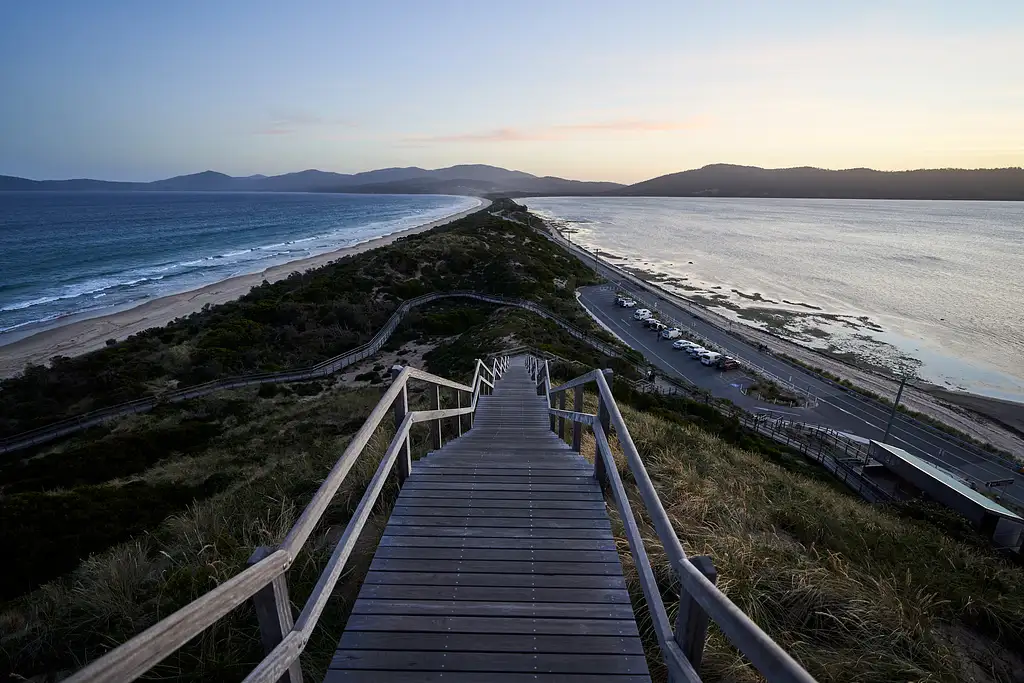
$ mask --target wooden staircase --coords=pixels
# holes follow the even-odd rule
[[[602,495],[591,465],[551,432],[546,398],[539,395],[521,357],[514,359],[489,396],[481,396],[472,430],[415,463],[402,488],[325,680],[332,683],[371,681],[499,682],[542,681],[633,683],[650,679]]]

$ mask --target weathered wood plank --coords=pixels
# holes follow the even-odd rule
[[[457,525],[441,526],[414,526],[394,525],[386,528],[386,533],[393,536],[406,535],[443,537],[444,536],[469,536],[495,538],[565,538],[588,539],[612,539],[610,528],[600,529],[589,528],[575,529],[566,528],[558,529],[519,527],[492,527],[485,526],[473,527]]]
[[[469,500],[493,499],[498,500],[578,500],[603,501],[602,493],[596,487],[590,491],[578,492],[515,491],[499,490],[489,490],[467,491],[455,493],[449,490],[437,489],[414,490],[409,488],[404,488],[398,500],[406,500],[412,498],[435,498]]]
[[[432,483],[492,483],[533,485],[538,484],[551,484],[566,485],[570,484],[585,485],[590,485],[592,477],[568,474],[564,475],[556,475],[535,473],[510,475],[478,475],[471,473],[456,474],[448,473],[433,475],[419,472],[416,476],[416,483],[420,485]]]
[[[458,652],[354,650],[337,650],[329,668],[388,670],[497,672],[550,673],[639,674],[646,672],[646,663],[642,655],[548,654]]]
[[[411,644],[418,650],[470,652],[516,652],[523,653],[620,654],[643,655],[643,648],[640,639],[636,637],[577,635],[546,635],[542,636],[507,634],[452,633],[385,632],[370,631],[348,631],[342,636],[338,649],[370,649],[376,650],[409,649]]]
[[[460,573],[449,571],[433,572],[411,571],[406,572],[371,570],[364,579],[364,586],[370,584],[433,586],[480,586],[513,587],[614,589],[625,590],[625,581],[621,575],[519,574],[493,573]]]
[[[586,563],[591,562],[616,563],[619,559],[616,551],[549,550],[525,549],[500,549],[421,547],[392,547],[378,547],[374,558],[387,559],[412,559],[457,560],[463,561],[472,560],[554,562]]]
[[[645,675],[573,674],[549,674],[488,672],[484,679],[479,672],[466,672],[446,671],[442,672],[424,671],[396,671],[328,669],[324,683],[433,683],[481,683],[485,680],[489,683],[650,683],[650,677]]]
[[[541,484],[519,483],[488,483],[485,479],[478,482],[451,482],[439,481],[425,482],[416,477],[410,477],[403,488],[417,491],[424,490],[469,491],[477,490],[482,491],[492,490],[505,491],[541,491],[564,492],[586,492],[595,490],[596,482],[584,484]]]
[[[610,563],[536,562],[468,560],[415,560],[375,558],[371,565],[371,570],[378,571],[463,572],[516,574],[521,573],[538,574],[620,575],[622,570],[619,562]]]
[[[399,536],[385,535],[379,540],[378,547],[399,547],[412,548],[417,547],[440,548],[489,548],[555,550],[614,551],[618,548],[613,539],[600,540],[593,539],[503,538],[460,537],[414,536]]]
[[[501,518],[566,519],[607,519],[605,509],[535,508],[531,507],[499,508],[472,505],[452,506],[408,506],[401,504],[394,507],[391,514],[406,517],[438,517]]]
[[[347,621],[346,630],[361,631],[405,631],[447,633],[452,632],[469,633],[520,634],[532,635],[561,634],[638,637],[638,630],[632,613],[624,619],[549,618],[511,617],[506,618],[436,615],[401,615],[352,613]]]
[[[408,516],[392,515],[387,526],[388,529],[399,526],[461,526],[470,527],[477,526],[499,528],[517,528],[578,529],[610,529],[610,522],[606,519],[543,519],[519,518],[476,518],[460,516],[438,516],[430,517],[422,515]]]
[[[565,510],[596,510],[606,515],[607,506],[604,501],[594,500],[577,501],[573,500],[498,499],[484,498],[454,498],[450,497],[434,498],[427,498],[408,496],[401,496],[396,503],[402,507],[417,508],[421,507],[519,509],[525,508],[534,509]]]
[[[519,602],[570,602],[576,604],[630,603],[629,593],[622,589],[509,587],[485,586],[432,586],[381,584],[364,584],[359,594],[359,599],[404,600],[453,600]]]

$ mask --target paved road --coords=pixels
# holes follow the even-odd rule
[[[615,288],[599,286],[582,288],[581,300],[601,321],[663,371],[671,371],[749,410],[780,413],[792,420],[821,425],[862,437],[879,440],[883,437],[890,412],[889,407],[852,392],[845,391],[824,380],[802,372],[783,360],[765,353],[698,317],[692,317],[690,309],[649,292],[629,281],[621,282],[621,275],[612,270],[598,266],[599,271],[622,286]],[[784,379],[792,378],[793,383],[817,398],[817,406],[808,408],[784,408],[753,401],[730,384],[742,384],[741,373],[724,373],[702,366],[687,355],[673,350],[668,341],[659,342],[654,334],[632,319],[632,310],[614,306],[614,295],[618,288],[628,291],[652,304],[656,302],[660,319],[673,318],[682,322],[717,347],[745,358],[750,358],[770,372]],[[1024,477],[1003,463],[963,444],[954,438],[933,431],[912,418],[897,413],[888,443],[980,482],[1014,477],[1014,483],[1004,489],[1005,495],[1024,502]]]

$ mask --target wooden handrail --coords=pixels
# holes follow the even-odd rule
[[[814,683],[814,679],[719,589],[699,566],[697,561],[707,558],[689,558],[682,547],[619,410],[605,376],[609,371],[594,370],[552,389],[547,360],[527,355],[527,366],[537,384],[538,392],[546,396],[549,415],[592,426],[597,446],[595,457],[595,476],[609,486],[623,522],[640,581],[671,681],[700,681],[697,672],[703,650],[707,617],[712,618],[729,639],[771,683]],[[607,436],[613,426],[642,501],[660,542],[680,581],[680,606],[676,626],[673,631],[627,496],[617,471]],[[597,385],[599,410],[596,416],[582,412],[580,403],[574,401],[573,412],[554,408],[553,399],[571,389],[581,399],[583,386],[592,382]],[[702,618],[704,628],[692,626]]]
[[[481,395],[493,391],[493,381],[501,376],[508,367],[508,358],[495,358],[490,367],[478,359],[470,386],[412,368],[403,368],[352,439],[279,547],[248,568],[88,665],[66,680],[72,683],[135,680],[243,602],[256,596],[263,588],[284,577],[374,432],[398,400],[407,403],[408,381],[413,379],[471,394],[469,407],[406,412],[396,427],[396,431],[369,484],[297,620],[291,623],[290,604],[277,604],[267,613],[287,615],[287,626],[276,624],[278,637],[267,655],[247,677],[245,681],[276,681],[284,679],[296,683],[302,675],[296,663],[318,621],[375,504],[400,455],[409,458],[404,448],[413,424],[459,417],[475,413]],[[261,621],[261,631],[269,626]]]

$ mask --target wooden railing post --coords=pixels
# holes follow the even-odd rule
[[[409,437],[407,436],[403,447],[397,458],[396,467],[400,487],[411,473],[411,447]],[[401,393],[394,399],[393,410],[396,431],[400,426],[408,411],[408,392],[407,387],[403,385]],[[391,370],[392,380],[396,381],[403,368],[395,364]]]
[[[252,596],[260,630],[261,640],[265,654],[269,654],[283,639],[285,635],[291,631],[294,624],[292,609],[288,593],[286,575],[282,573]],[[279,679],[279,683],[302,683],[302,676],[300,664],[297,659],[291,665],[286,673]],[[246,564],[254,565],[272,553],[273,549],[266,546],[258,546]]]
[[[699,604],[681,586],[680,601],[675,628],[675,640],[695,670],[699,673],[703,656],[709,620],[708,615]],[[713,584],[717,584],[717,572],[710,557],[706,556],[695,556],[682,561],[688,561],[693,565]]]
[[[611,413],[608,409],[608,405],[600,391],[597,391],[597,420],[601,425],[605,436],[610,438],[611,434]],[[597,451],[597,446],[595,442],[594,449],[594,475],[603,489],[608,483],[608,473],[604,471],[604,460]],[[611,386],[611,370],[604,370],[603,372],[608,378],[608,386]]]
[[[456,419],[457,423],[457,434],[460,438],[463,433],[463,416],[459,415]],[[461,409],[462,405],[462,390],[456,390],[457,408]]]
[[[572,450],[579,453],[581,450],[582,424],[579,422],[574,421],[572,427]],[[583,405],[584,389],[582,385],[579,385],[574,388],[574,395],[573,412],[583,412]]]
[[[565,436],[565,416],[560,416],[558,420],[558,433],[559,439],[564,440]],[[566,402],[566,391],[561,391],[558,395],[558,406],[559,410],[565,410]]]
[[[436,431],[435,444],[437,449],[440,450],[443,444],[442,429],[442,419],[438,418],[435,422],[434,426]],[[436,397],[436,409],[441,410],[441,398],[440,385],[435,385]]]

